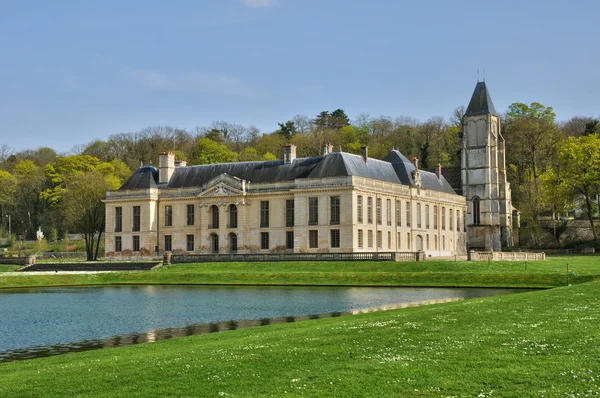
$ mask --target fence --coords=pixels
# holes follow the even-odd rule
[[[520,261],[541,260],[545,260],[545,253],[519,252],[480,252],[472,251],[468,253],[468,261],[488,261],[490,260],[495,261]]]
[[[165,254],[164,259],[164,264],[207,262],[268,262],[291,261],[419,261],[423,261],[426,257],[420,252],[360,252],[358,253],[286,253],[276,254],[272,253],[258,254],[239,254],[235,253],[227,254],[207,254],[197,255],[189,254],[177,255],[169,253]]]

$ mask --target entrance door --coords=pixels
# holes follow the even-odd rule
[[[416,250],[419,251],[423,251],[423,240],[421,235],[417,235],[416,238]]]

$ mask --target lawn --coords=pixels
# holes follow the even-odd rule
[[[38,397],[89,396],[111,397],[130,396],[301,396],[378,397],[382,396],[441,397],[461,397],[594,396],[600,394],[600,281],[570,287],[389,311],[271,326],[183,338],[149,344],[79,353],[26,361],[0,364],[0,396]]]
[[[422,262],[325,262],[219,263],[177,264],[162,267],[152,271],[136,272],[124,272],[82,275],[32,275],[22,274],[0,275],[0,287],[78,285],[117,284],[230,284],[253,285],[335,285],[358,286],[408,286],[547,287],[563,286],[569,283],[581,283],[600,278],[600,256],[554,256],[544,261],[512,262],[479,262],[431,260]],[[569,264],[569,273],[567,276],[567,264]]]

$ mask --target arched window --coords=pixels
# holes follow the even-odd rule
[[[237,228],[237,206],[233,204],[232,203],[229,207],[229,217],[228,228]]]
[[[230,233],[229,236],[229,244],[230,252],[237,252],[238,248],[237,235],[234,233]]]
[[[214,233],[210,235],[211,247],[213,253],[218,253],[219,251],[219,236],[216,234]]]
[[[474,197],[472,201],[473,205],[473,224],[476,225],[480,224],[480,200],[478,197]]]
[[[214,205],[213,204],[210,208],[211,218],[211,224],[209,225],[209,229],[218,229],[219,227],[219,210],[218,206]]]

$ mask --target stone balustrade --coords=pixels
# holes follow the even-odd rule
[[[472,251],[468,253],[468,261],[526,261],[545,260],[546,253],[518,252],[502,252],[496,251],[482,252]]]

